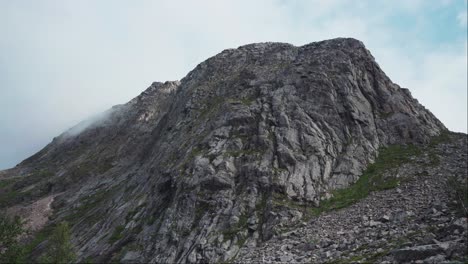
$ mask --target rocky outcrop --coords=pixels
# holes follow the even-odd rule
[[[274,235],[276,226],[284,222],[293,222],[305,217],[300,211],[274,208],[274,199],[279,196],[305,206],[319,206],[322,200],[331,197],[333,190],[344,188],[357,181],[366,167],[375,160],[381,147],[391,144],[423,144],[446,130],[442,123],[412,97],[409,91],[391,82],[359,40],[341,38],[313,43],[300,47],[279,43],[258,43],[224,51],[200,64],[179,82],[154,83],[138,97],[68,131],[53,140],[48,146],[1,177],[21,176],[19,181],[7,189],[27,193],[27,186],[34,186],[34,192],[15,200],[10,199],[1,205],[7,207],[20,202],[28,203],[45,196],[60,193],[52,204],[54,212],[50,222],[70,221],[80,259],[90,258],[97,261],[186,262],[231,261],[243,246],[252,247]]]
[[[398,187],[373,193],[355,204],[343,209],[326,212],[317,217],[288,226],[280,226],[284,230],[274,238],[254,248],[244,247],[239,254],[237,261],[245,263],[273,262],[314,263],[461,263],[467,259],[467,238],[468,234],[466,212],[459,212],[461,204],[454,194],[454,187],[449,180],[459,176],[461,185],[467,187],[466,162],[468,155],[466,135],[451,135],[449,139],[412,157],[410,162],[397,167],[390,173],[402,176]]]

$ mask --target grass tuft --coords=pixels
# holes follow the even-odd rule
[[[312,209],[313,214],[317,215],[323,212],[347,207],[368,196],[370,192],[389,189],[397,187],[400,183],[400,179],[393,176],[384,176],[385,173],[403,164],[411,161],[411,157],[421,154],[421,149],[413,145],[393,145],[381,149],[378,157],[375,163],[369,165],[357,182],[347,188],[337,190],[333,192],[333,197],[322,202],[319,207]]]
[[[123,237],[123,234],[122,234],[125,228],[123,225],[120,225],[115,228],[113,233],[109,239],[109,243],[113,243],[112,244],[119,240]]]
[[[313,216],[317,216],[324,212],[335,210],[347,207],[368,196],[371,192],[389,189],[397,187],[402,179],[389,174],[388,172],[400,166],[405,163],[411,162],[412,157],[420,155],[422,152],[420,147],[413,145],[392,145],[380,149],[379,156],[373,164],[370,164],[360,177],[357,182],[346,188],[334,190],[332,198],[321,202],[317,208],[313,206],[289,199],[285,194],[273,193],[273,200],[275,205],[296,209],[303,212],[306,219]]]

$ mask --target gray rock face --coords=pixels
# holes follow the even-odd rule
[[[356,40],[338,38],[297,47],[280,43],[258,43],[224,51],[200,64],[179,82],[154,83],[140,95],[126,104],[114,107],[97,120],[80,125],[56,138],[45,148],[2,176],[21,175],[27,180],[23,190],[32,184],[37,191],[28,198],[5,205],[21,202],[27,203],[45,195],[59,194],[52,205],[54,210],[53,222],[70,221],[80,260],[89,257],[99,262],[114,261],[132,261],[136,255],[141,262],[199,262],[232,260],[244,244],[253,246],[273,235],[273,227],[302,218],[302,213],[296,210],[276,211],[272,209],[272,199],[277,195],[306,204],[319,205],[333,190],[346,187],[357,180],[363,171],[377,157],[379,148],[388,144],[427,143],[430,138],[446,130],[442,123],[412,97],[409,91],[391,82],[362,43]],[[35,177],[38,171],[48,171],[47,176]]]
[[[243,247],[237,256],[236,261],[242,263],[273,263],[282,256],[289,255],[295,262],[306,263],[462,263],[468,258],[468,249],[467,245],[468,231],[466,211],[462,214],[456,209],[453,185],[447,184],[454,175],[467,179],[467,167],[468,147],[466,134],[452,134],[446,142],[433,145],[428,152],[438,156],[438,163],[425,150],[406,163],[391,169],[396,174],[405,175],[406,180],[402,180],[398,188],[373,192],[361,200],[345,208],[324,212],[318,216],[312,217],[305,225],[292,224],[286,227],[287,232],[280,232],[277,236],[254,247]],[[391,219],[372,226],[373,219],[380,219],[385,214]]]

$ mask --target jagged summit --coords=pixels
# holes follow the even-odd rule
[[[305,49],[316,48],[339,49],[355,49],[357,50],[362,49],[367,50],[363,42],[354,38],[344,38],[341,37],[337,38],[315,42],[314,42],[300,46],[296,46],[288,43],[276,42],[266,42],[254,43],[243,45],[235,49],[227,49],[220,53],[222,54],[228,52],[239,50],[241,51],[244,50],[250,51],[254,50],[261,51],[265,51],[271,49]]]
[[[329,48],[336,49],[344,49],[365,50],[367,54],[368,55],[372,55],[367,50],[364,43],[361,41],[357,39],[353,38],[347,38],[339,37],[337,38],[314,42],[302,46],[299,48],[315,48],[319,47],[326,48],[331,49]]]
[[[199,262],[232,260],[243,246],[255,246],[277,234],[279,225],[300,221],[297,207],[287,205],[288,201],[307,207],[319,206],[337,190],[356,182],[368,165],[374,161],[382,148],[391,144],[423,144],[447,130],[443,124],[413,98],[409,92],[395,84],[384,74],[362,42],[347,38],[338,38],[297,47],[282,43],[257,43],[223,51],[201,63],[180,81],[154,83],[136,98],[107,112],[105,116],[74,133],[64,133],[39,152],[5,174],[24,176],[25,183],[14,191],[29,192],[27,196],[6,201],[0,206],[27,205],[45,197],[53,201],[50,224],[66,220],[70,222],[80,260],[90,257],[98,262],[120,261],[163,262]],[[278,196],[285,202],[278,207]]]

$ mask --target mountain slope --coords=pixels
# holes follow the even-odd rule
[[[468,259],[467,244],[467,231],[466,208],[463,208],[463,193],[457,193],[458,188],[465,188],[465,207],[467,203],[467,136],[463,134],[444,134],[443,137],[434,138],[432,144],[412,153],[411,158],[397,166],[390,166],[386,176],[398,175],[398,187],[374,192],[367,197],[348,207],[338,210],[331,210],[300,224],[282,227],[284,232],[256,248],[244,247],[236,260],[240,262],[253,263],[277,261],[288,262],[327,263],[352,263],[358,261],[362,263],[403,263],[413,261],[423,261],[420,263],[464,263]],[[390,161],[380,156],[375,165]]]
[[[292,206],[275,207],[277,196],[304,206],[320,206],[322,200],[331,197],[334,190],[347,187],[357,181],[367,166],[375,160],[381,148],[393,144],[425,144],[446,130],[442,123],[412,97],[409,91],[395,84],[385,75],[369,52],[360,41],[342,38],[313,43],[300,47],[279,43],[258,43],[224,51],[200,64],[179,82],[154,83],[140,95],[128,103],[113,108],[95,120],[79,125],[56,138],[40,152],[10,170],[2,172],[2,179],[16,177],[0,193],[0,206],[4,208],[28,204],[45,197],[53,198],[50,224],[69,220],[80,259],[90,258],[100,262],[137,259],[141,261],[182,262],[226,261],[235,257],[244,244],[254,245],[275,235],[277,225],[302,218]]]

